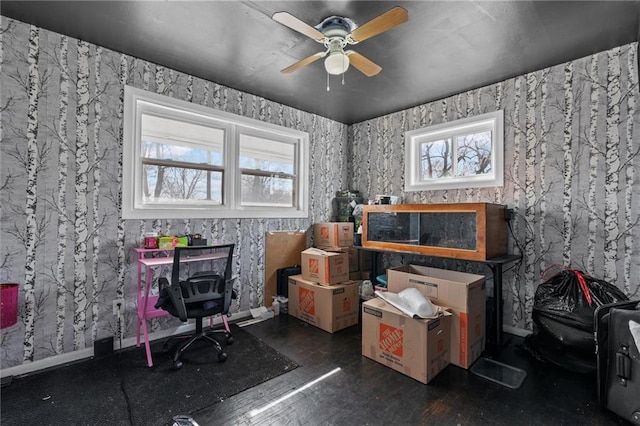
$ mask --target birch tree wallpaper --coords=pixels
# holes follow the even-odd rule
[[[149,231],[171,234],[199,233],[210,241],[237,244],[234,271],[238,296],[232,307],[232,313],[263,305],[264,289],[264,232],[279,230],[307,230],[313,222],[329,221],[334,194],[346,186],[347,125],[297,110],[68,37],[2,17],[1,28],[1,168],[0,282],[20,284],[18,324],[2,330],[0,362],[4,368],[90,347],[97,338],[120,335],[112,308],[114,299],[124,299],[126,304],[122,334],[123,338],[135,336],[137,264],[133,248],[141,245],[142,236]],[[123,90],[125,84],[225,111],[306,132],[310,134],[310,217],[306,219],[122,220],[121,213],[122,163]],[[174,327],[180,323],[167,317],[150,321],[151,331]]]
[[[640,184],[636,175],[640,162],[639,116],[636,105],[639,97],[637,59],[637,42],[563,64],[354,125],[351,129],[349,183],[366,194],[399,195],[404,203],[483,202],[504,204],[516,213],[511,225],[510,254],[522,254],[522,261],[508,266],[503,285],[505,326],[528,330],[533,328],[531,316],[536,288],[546,267],[557,264],[572,267],[616,285],[632,298],[640,298]],[[404,192],[404,132],[496,110],[504,110],[505,186],[498,188]],[[490,275],[482,266],[453,260],[428,261],[418,256],[385,256],[386,264],[396,266],[401,263],[426,264]]]
[[[212,241],[236,243],[237,298],[231,312],[245,311],[264,303],[264,235],[267,231],[308,229],[312,223],[331,220],[332,198],[339,189],[355,189],[368,199],[378,194],[399,195],[404,203],[485,201],[504,204],[516,212],[511,224],[510,253],[522,254],[522,261],[509,267],[504,280],[505,325],[531,331],[533,298],[543,270],[554,264],[570,266],[615,284],[631,297],[640,297],[640,186],[635,171],[640,165],[637,51],[635,43],[350,126],[343,124],[71,38],[2,17],[0,23],[0,210],[0,282],[20,284],[18,323],[1,331],[0,363],[5,368],[91,347],[96,339],[111,336],[135,337],[136,260],[132,249],[140,245],[144,232],[180,233],[199,232]],[[124,84],[310,133],[310,215],[307,219],[125,220],[121,219],[122,153],[123,88]],[[505,114],[505,186],[498,188],[404,192],[404,131],[502,109]],[[480,264],[448,260],[437,266],[490,275]],[[124,328],[119,331],[112,311],[113,299],[126,300]],[[384,256],[386,266],[429,261],[417,256]],[[152,332],[177,326],[176,321],[164,317],[150,322]]]

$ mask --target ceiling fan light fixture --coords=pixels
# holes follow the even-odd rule
[[[405,8],[397,6],[360,26],[348,18],[337,16],[330,16],[315,27],[311,26],[292,15],[286,12],[277,12],[272,15],[272,19],[324,45],[328,49],[324,52],[319,52],[297,62],[292,65],[281,70],[281,72],[287,74],[310,64],[323,57],[328,80],[330,75],[343,75],[343,85],[344,83],[344,73],[348,70],[351,61],[356,69],[369,77],[377,75],[382,68],[359,53],[350,50],[345,52],[344,48],[348,45],[354,45],[391,29],[407,21],[409,16]]]
[[[327,57],[324,62],[326,71],[330,74],[334,75],[338,75],[342,74],[346,72],[349,66],[350,61],[348,56],[344,52],[340,51],[336,51],[330,53]]]

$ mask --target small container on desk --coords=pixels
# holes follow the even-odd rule
[[[157,233],[147,233],[149,234],[145,234],[144,241],[144,248],[147,249],[157,249],[158,247],[158,238]]]

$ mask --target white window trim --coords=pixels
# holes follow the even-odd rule
[[[504,183],[504,110],[497,111],[444,123],[405,132],[405,191],[417,191],[440,190],[491,187],[502,187]],[[484,175],[447,177],[425,180],[420,179],[421,160],[420,149],[420,143],[433,139],[446,138],[466,129],[474,131],[485,129],[490,129],[492,133],[492,151],[491,155],[492,167],[492,173]]]
[[[123,162],[122,215],[123,219],[185,219],[208,218],[306,218],[309,214],[309,137],[308,133],[225,112],[125,85],[123,129]],[[224,155],[225,160],[224,203],[218,206],[204,205],[146,205],[141,202],[142,186],[142,171],[140,157],[141,117],[143,111],[176,119],[184,118],[190,121],[204,123],[225,129],[226,135]],[[295,193],[294,207],[240,206],[240,184],[240,177],[237,137],[239,127],[246,132],[276,136],[279,140],[296,141],[296,158],[297,184],[294,189]]]

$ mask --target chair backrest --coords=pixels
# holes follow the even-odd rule
[[[171,284],[164,276],[159,279],[160,295],[156,307],[161,307],[184,322],[189,318],[200,318],[218,313],[227,314],[230,306],[233,293],[232,262],[235,244],[224,244],[213,246],[200,246],[178,247],[174,250]]]
[[[223,244],[212,246],[198,246],[176,247],[174,253],[171,284],[176,285],[181,281],[193,280],[198,277],[216,275],[223,278],[226,281],[230,281],[232,274],[232,261],[235,244]]]
[[[183,300],[185,304],[200,302],[218,299],[223,299],[225,295],[227,282],[222,276],[211,273],[199,274],[197,277],[191,277],[186,280],[179,283]]]

